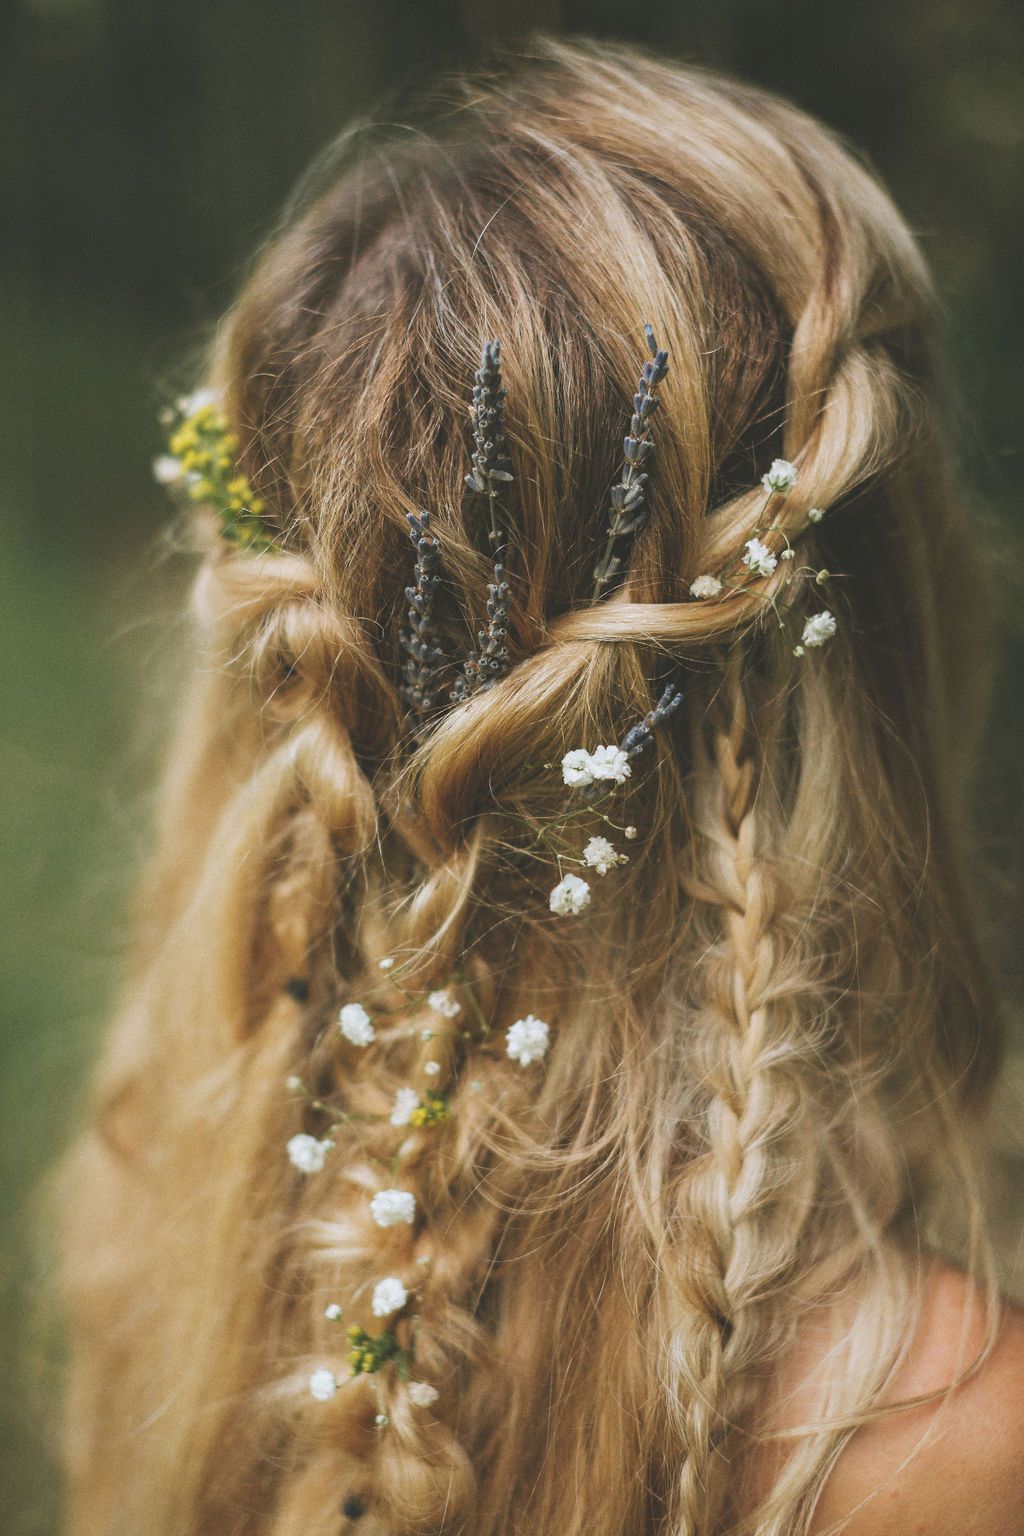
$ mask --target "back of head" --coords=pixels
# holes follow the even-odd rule
[[[803,1437],[752,1523],[761,1532],[797,1532],[849,1426],[871,1409],[898,1356],[915,1303],[908,1224],[941,1185],[968,1178],[964,1131],[992,1075],[997,1048],[961,880],[958,822],[984,645],[971,529],[952,482],[936,411],[928,279],[908,230],[872,177],[819,124],[752,87],[622,50],[541,43],[527,63],[452,87],[440,136],[376,132],[264,255],[218,337],[211,365],[262,547],[226,542],[209,512],[197,511],[199,656],[162,794],[159,844],[140,904],[137,966],[103,1066],[98,1110],[67,1175],[83,1193],[67,1235],[65,1268],[79,1343],[68,1430],[75,1532],[338,1531],[504,1533],[719,1532],[735,1524],[771,1373],[807,1313],[841,1293],[850,1304],[821,1389],[821,1423]],[[669,360],[655,409],[631,400],[648,322]],[[594,751],[645,719],[625,771],[594,783]],[[482,430],[481,401],[504,432],[500,463]],[[478,378],[475,444],[467,387],[491,337]]]

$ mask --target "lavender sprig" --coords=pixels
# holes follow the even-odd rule
[[[511,594],[504,567],[506,532],[500,524],[498,500],[502,485],[513,481],[510,462],[504,450],[504,403],[507,392],[502,385],[500,343],[496,338],[484,346],[472,394],[475,448],[465,483],[475,493],[488,496],[489,538],[494,564],[486,605],[487,626],[477,633],[477,649],[467,657],[451,691],[452,701],[458,703],[491,684],[508,670],[509,659],[506,641]]]
[[[656,706],[645,714],[641,720],[632,726],[621,741],[619,749],[630,760],[642,753],[652,741],[654,731],[672,716],[682,701],[682,691],[675,685],[670,682],[665,688]]]
[[[642,529],[650,512],[646,504],[647,473],[643,468],[655,446],[651,434],[651,421],[661,402],[654,391],[668,373],[668,351],[658,349],[651,324],[644,324],[644,333],[650,357],[643,365],[634,400],[629,432],[624,441],[624,460],[620,480],[611,490],[608,534],[604,552],[594,570],[592,601],[596,603],[604,594],[622,568],[622,555],[616,552],[616,544]]]
[[[400,644],[409,656],[402,668],[405,680],[399,689],[410,709],[419,716],[426,716],[435,706],[437,699],[437,675],[445,660],[444,652],[433,636],[433,599],[439,580],[440,551],[437,539],[429,532],[430,514],[425,510],[419,514],[407,513],[411,539],[417,556],[414,568],[415,585],[406,587],[405,594],[409,605],[407,626],[400,631]]]

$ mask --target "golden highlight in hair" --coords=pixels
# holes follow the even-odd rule
[[[217,337],[210,372],[232,430],[258,549],[227,543],[197,510],[196,661],[161,792],[156,853],[139,899],[137,957],[99,1076],[95,1112],[70,1161],[63,1267],[75,1348],[66,1424],[72,1536],[465,1532],[474,1536],[799,1534],[851,1429],[878,1411],[917,1315],[919,1226],[938,1192],[957,1188],[980,1265],[969,1128],[994,1073],[999,1045],[965,883],[962,800],[979,713],[985,630],[976,541],[947,456],[933,375],[930,283],[908,229],[871,175],[821,125],[758,89],[618,48],[538,43],[525,63],[451,86],[441,136],[377,131],[265,251]],[[405,708],[402,633],[412,568],[408,517],[426,510],[444,562],[431,619],[449,658],[473,646],[492,563],[485,506],[463,484],[473,445],[466,386],[487,338],[499,337],[505,387],[507,668],[421,719]],[[519,830],[557,815],[559,759],[642,718],[671,676],[683,700],[620,795],[637,837],[601,899],[569,921],[548,910],[549,866],[523,857]],[[826,569],[838,633],[814,658],[795,657],[754,583],[695,601],[690,584],[735,562],[758,526],[762,469],[776,455],[800,467],[775,519],[812,569]],[[668,350],[646,520],[603,602],[591,601],[645,321]],[[838,1303],[840,1320],[808,1422],[765,1483],[749,1472],[770,1428],[773,1379],[805,1320]],[[421,999],[441,987],[498,1032],[528,1015],[551,1026],[542,1070],[473,1046]],[[415,1393],[394,1363],[414,1342],[408,1313],[349,1380],[348,1351],[382,1335],[371,1302],[382,1276],[415,1302]],[[399,1088],[425,1084],[445,1110],[396,1134],[389,1118]],[[334,1026],[338,1007],[357,999],[378,1026],[358,1048]],[[334,1143],[308,1176],[284,1155],[291,1138]],[[309,1097],[338,1107],[328,1139]]]

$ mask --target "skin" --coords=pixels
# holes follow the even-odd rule
[[[995,1346],[979,1372],[940,1401],[867,1424],[858,1430],[844,1449],[826,1483],[810,1529],[817,1536],[1024,1536],[1024,1311],[1007,1302]],[[892,1401],[945,1389],[958,1370],[962,1326],[968,1318],[964,1360],[972,1360],[984,1344],[983,1299],[962,1271],[937,1262],[926,1284],[922,1319],[904,1366],[888,1398]],[[798,1382],[812,1370],[825,1345],[826,1322],[803,1339],[783,1420],[795,1424],[800,1421],[803,1394]]]

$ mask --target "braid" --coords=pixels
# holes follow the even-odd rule
[[[679,1531],[704,1534],[717,1530],[728,1497],[727,1476],[736,1466],[730,1449],[753,1408],[758,1370],[772,1359],[781,1342],[767,1315],[777,1315],[777,1294],[790,1278],[817,1183],[816,1138],[808,1127],[810,1096],[792,977],[785,969],[781,878],[766,857],[757,806],[758,770],[750,733],[741,651],[736,647],[726,661],[710,758],[700,753],[698,773],[705,780],[702,817],[696,826],[705,844],[693,897],[714,913],[719,934],[702,961],[705,1071],[707,1091],[706,1149],[684,1186],[685,1209],[699,1258],[693,1272],[694,1313],[683,1371],[688,1380],[681,1430],[686,1457],[678,1480]]]

